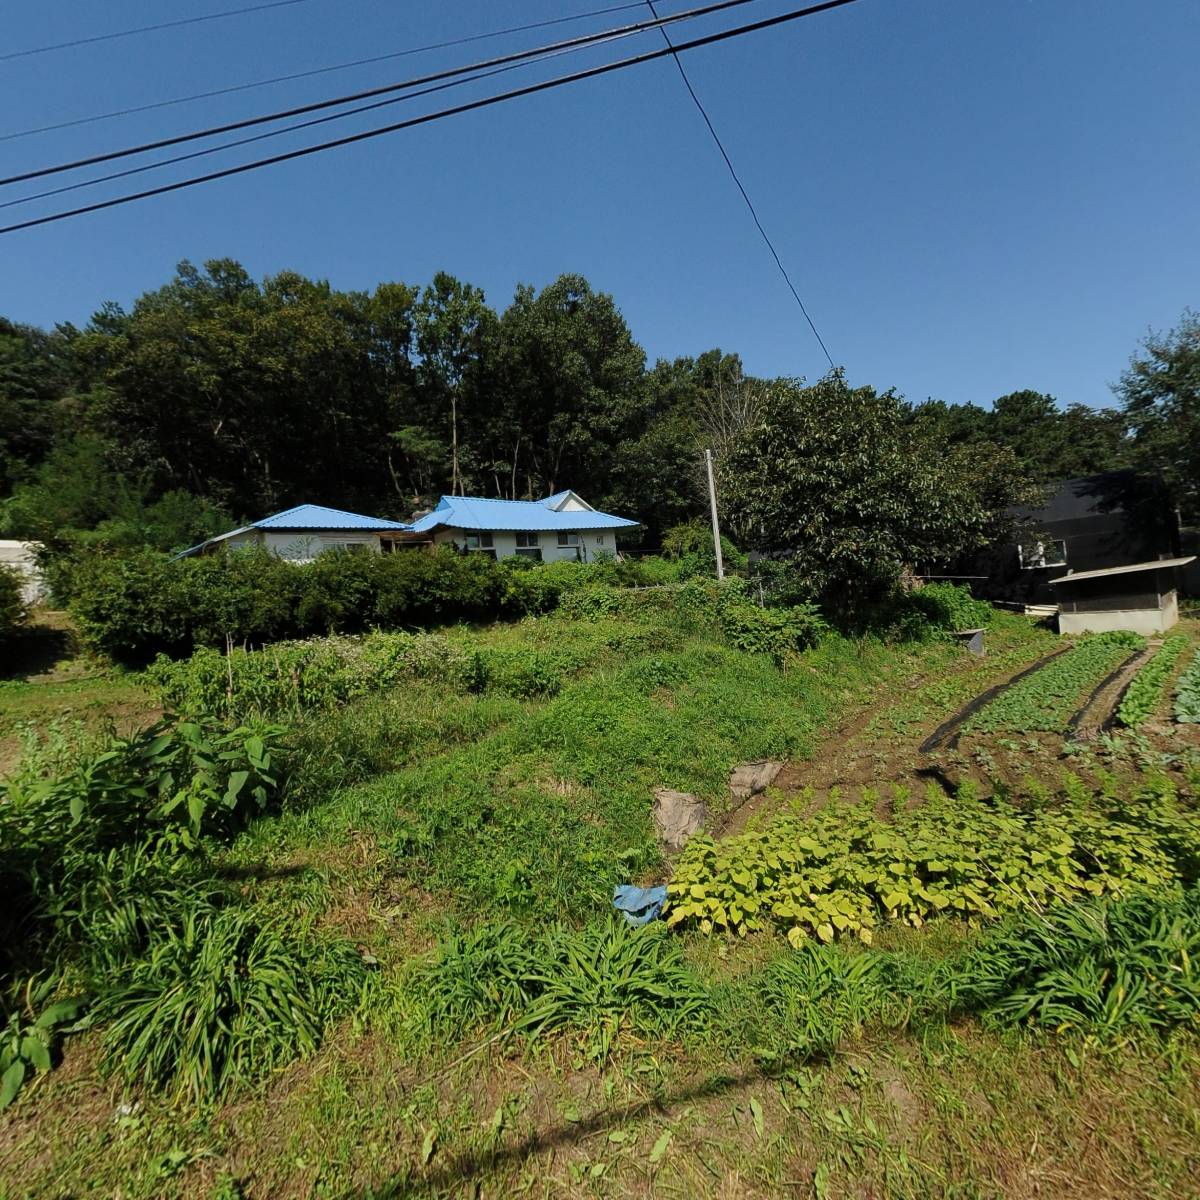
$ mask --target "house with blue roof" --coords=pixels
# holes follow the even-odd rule
[[[615,553],[617,532],[638,529],[638,522],[597,510],[569,489],[537,501],[513,501],[460,496],[442,496],[436,508],[412,522],[405,540],[434,545],[451,544],[470,553],[482,553],[494,558],[521,557],[537,561],[564,559],[590,561],[599,553]]]
[[[493,558],[520,557],[535,561],[571,560],[592,561],[598,553],[614,553],[617,533],[638,528],[638,522],[597,510],[569,489],[537,501],[517,501],[443,495],[435,508],[409,522],[391,521],[312,504],[300,505],[217,536],[184,551],[181,556],[261,545],[279,557],[298,563],[310,562],[324,551],[382,553],[449,545],[467,553],[479,553]]]

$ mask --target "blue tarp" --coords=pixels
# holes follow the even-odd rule
[[[650,888],[641,888],[631,885],[619,885],[614,888],[613,905],[631,925],[641,926],[659,917],[667,898],[667,886],[658,886]]]

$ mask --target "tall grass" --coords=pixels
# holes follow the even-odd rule
[[[107,985],[93,1011],[94,1019],[104,1027],[105,1069],[198,1105],[220,1098],[235,1086],[256,1082],[274,1069],[315,1050],[329,1021],[356,1001],[366,972],[362,957],[345,942],[322,942],[307,934],[288,934],[249,911],[234,908],[218,911],[202,909],[182,912],[177,924],[155,936],[145,954]]]

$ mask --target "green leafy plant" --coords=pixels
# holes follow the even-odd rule
[[[28,614],[28,608],[23,597],[23,581],[18,571],[0,563],[0,643],[4,642],[25,620]]]
[[[305,932],[289,933],[249,911],[236,909],[189,911],[154,938],[146,953],[113,979],[97,999],[92,1016],[101,1027],[106,1069],[199,1105],[217,1100],[237,1086],[259,1080],[275,1068],[315,1050],[332,1018],[355,1003],[367,971],[362,957],[348,942],[320,940]]]
[[[51,1070],[57,1037],[80,1016],[83,1006],[82,1000],[70,998],[51,1001],[57,983],[52,977],[39,982],[31,979],[19,990],[19,999],[12,1007],[6,1026],[0,1030],[0,1112],[12,1103],[32,1070],[42,1074]]]
[[[1069,718],[1082,701],[1087,691],[1121,663],[1131,652],[1144,646],[1144,639],[1133,633],[1117,632],[1085,637],[1070,649],[1003,692],[977,713],[963,726],[964,730],[1029,732],[1040,731],[1060,732],[1065,728]]]
[[[986,802],[963,790],[953,801],[932,792],[923,806],[902,813],[888,826],[880,823],[870,803],[846,807],[835,798],[814,816],[800,816],[807,800],[763,830],[718,842],[706,837],[693,839],[682,854],[669,887],[668,923],[739,933],[775,927],[798,946],[811,936],[827,943],[846,932],[869,944],[880,922],[896,920],[917,927],[938,914],[976,920],[1077,897],[1165,887],[1195,877],[1200,849],[1200,819],[1178,801],[1170,784],[1158,778],[1121,802],[1104,793],[1094,796],[1069,777],[1061,807],[1025,807],[994,797]]]
[[[1200,1017],[1200,890],[1193,888],[1180,895],[1161,897],[1141,895],[1115,901],[1091,901],[1057,906],[1042,914],[1024,914],[990,933],[949,972],[955,1007],[983,1012],[989,1021],[1000,1024],[1035,1023],[1060,1031],[1083,1030],[1101,1039],[1134,1032],[1162,1032]]]
[[[1176,634],[1166,640],[1150,660],[1137,674],[1127,689],[1117,709],[1117,716],[1121,723],[1130,728],[1136,728],[1150,718],[1157,711],[1167,679],[1180,655],[1185,651],[1190,640],[1186,634]]]
[[[1200,653],[1198,653],[1179,680],[1176,691],[1174,707],[1174,716],[1176,721],[1182,723],[1200,723]]]
[[[688,967],[678,944],[658,925],[637,930],[614,918],[574,930],[557,926],[534,938],[512,923],[487,924],[449,937],[432,957],[415,970],[411,983],[418,1023],[427,1036],[460,1036],[483,1024],[533,1038],[566,1029],[585,1032],[592,1055],[606,1058],[622,1025],[646,1032],[669,1033],[704,1024],[711,1009],[707,989]]]

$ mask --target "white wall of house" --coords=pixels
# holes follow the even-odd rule
[[[13,540],[0,540],[0,565],[13,569],[22,577],[22,594],[25,604],[33,604],[43,597],[43,585],[41,573],[35,558],[35,551],[39,548],[36,543]]]
[[[380,539],[378,533],[324,530],[283,532],[258,530],[254,529],[217,544],[235,550],[255,544],[265,544],[266,549],[280,558],[297,563],[310,562],[324,550],[355,546],[362,547],[362,552],[380,553]]]
[[[558,531],[542,531],[537,534],[537,546],[541,553],[541,561],[577,560],[581,548],[587,561],[593,561],[597,552],[616,552],[615,532],[611,530],[598,531],[582,531],[578,533],[579,545],[558,546]],[[533,557],[533,555],[521,555],[517,542],[518,534],[510,531],[494,531],[491,535],[496,558],[520,556]],[[467,533],[461,529],[439,528],[432,536],[438,545],[453,543],[461,548],[466,545]]]

